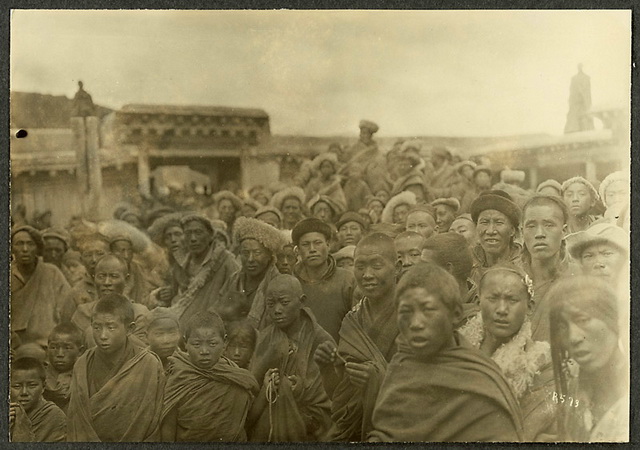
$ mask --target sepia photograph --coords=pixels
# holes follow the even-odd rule
[[[9,78],[10,240],[8,343],[8,439],[12,442],[201,442],[206,443],[389,442],[630,442],[630,295],[632,11],[624,10],[10,10]]]

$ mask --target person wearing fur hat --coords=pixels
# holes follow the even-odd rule
[[[356,245],[363,235],[367,227],[360,214],[352,211],[346,211],[340,218],[336,224],[338,243],[340,248],[347,246],[352,246]]]
[[[313,160],[313,167],[316,174],[305,187],[305,192],[307,199],[315,195],[325,195],[329,197],[337,203],[346,206],[347,201],[341,183],[341,179],[337,174],[340,167],[336,154],[327,152],[319,155]]]
[[[366,198],[366,207],[368,211],[368,215],[370,216],[372,223],[379,223],[385,206],[385,201],[381,198],[377,196],[371,195]]]
[[[588,213],[594,206],[598,199],[598,193],[590,182],[580,176],[576,176],[569,179],[564,182],[561,187],[562,196],[570,212],[568,224],[568,233],[573,233],[585,230],[599,218]]]
[[[272,226],[277,229],[281,229],[283,220],[282,213],[278,209],[274,207],[269,205],[265,205],[257,210],[254,216],[255,218],[264,222]]]
[[[425,201],[428,197],[428,189],[425,181],[423,172],[420,170],[424,167],[424,163],[421,159],[417,148],[415,148],[411,142],[405,142],[402,147],[399,156],[396,169],[398,177],[395,181],[391,190],[391,195],[395,195],[403,191],[410,191],[414,193],[418,202]]]
[[[452,222],[453,222],[460,208],[460,203],[457,198],[450,197],[452,198],[439,198],[430,203],[433,208],[434,208],[436,217],[436,224],[438,233],[443,233],[448,232]]]
[[[629,174],[625,171],[618,171],[610,174],[603,180],[599,187],[600,197],[606,209],[603,220],[615,224],[628,232],[630,231],[630,191]]]
[[[43,261],[53,264],[59,268],[61,267],[62,258],[67,250],[69,249],[70,243],[70,235],[64,229],[52,228],[48,228],[42,232],[43,246]]]
[[[486,271],[482,277],[478,286],[480,313],[471,319],[457,331],[472,345],[494,361],[499,366],[517,397],[523,414],[524,441],[535,441],[548,440],[556,432],[555,415],[555,404],[551,401],[554,388],[554,379],[549,342],[537,341],[532,335],[531,326],[528,315],[534,303],[533,296],[534,292],[533,283],[524,271],[511,264],[497,264]]]
[[[300,261],[293,267],[293,273],[300,281],[307,299],[306,305],[311,309],[320,325],[337,341],[339,340],[339,330],[345,314],[351,309],[355,284],[355,279],[353,273],[345,269],[338,268],[334,259],[329,253],[333,231],[328,224],[316,218],[308,218],[299,222],[292,231],[292,239]]]
[[[412,206],[416,205],[417,201],[414,193],[409,191],[405,191],[396,195],[390,199],[385,206],[381,216],[381,222],[383,223],[404,225],[406,223],[406,219],[408,212]]]
[[[262,205],[268,205],[269,199],[271,195],[268,189],[261,185],[257,185],[250,188],[248,192],[249,193],[249,197],[256,201]]]
[[[240,216],[245,217],[255,217],[255,214],[259,208],[263,206],[263,205],[254,199],[249,197],[244,199],[242,208],[240,212]]]
[[[344,210],[344,204],[337,203],[334,199],[326,195],[315,195],[309,202],[307,206],[312,216],[317,218],[329,224],[333,225],[335,221]]]
[[[70,318],[75,309],[75,305],[69,298],[70,286],[61,271],[55,265],[42,261],[41,255],[43,244],[40,232],[31,226],[25,225],[12,229],[11,242],[11,280],[10,284],[11,298],[11,331],[17,334],[22,344],[33,343],[46,347],[49,334],[56,325]]]
[[[433,207],[428,204],[415,204],[409,211],[406,218],[405,230],[419,233],[426,239],[432,236],[436,229],[436,213]]]
[[[215,232],[210,220],[201,214],[192,213],[181,218],[180,225],[184,234],[184,244],[187,251],[187,255],[184,261],[180,261],[173,271],[173,287],[174,297],[168,302],[163,302],[158,305],[169,307],[178,318],[182,331],[189,320],[218,303],[221,287],[239,268],[232,253],[217,243],[214,237]]]
[[[562,185],[557,181],[553,179],[549,179],[542,182],[537,186],[536,191],[537,194],[548,195],[554,195],[562,198]]]
[[[360,139],[356,144],[346,150],[347,157],[347,161],[340,174],[346,174],[353,173],[354,167],[359,167],[363,175],[363,179],[367,184],[370,190],[374,193],[381,189],[389,190],[389,186],[387,178],[387,168],[385,158],[378,147],[377,143],[372,138],[373,134],[379,130],[378,124],[363,119],[360,123]]]
[[[305,197],[304,191],[299,187],[293,186],[291,187],[287,187],[275,193],[271,200],[271,205],[281,211],[283,216],[283,220],[282,229],[293,229],[296,223],[305,217],[304,211]]]
[[[279,230],[257,219],[240,217],[236,220],[234,236],[239,245],[239,253],[241,264],[241,268],[231,275],[222,287],[220,293],[220,300],[212,308],[227,322],[248,318],[254,327],[260,329],[266,326],[267,318],[265,314],[265,294],[271,279],[280,274],[276,266],[277,253],[282,249],[286,242]]]
[[[213,197],[216,207],[219,219],[225,222],[227,226],[227,233],[231,241],[233,233],[233,226],[236,218],[242,210],[243,206],[243,201],[230,191],[224,190],[216,193]]]
[[[457,173],[452,163],[452,156],[450,151],[445,147],[435,147],[431,149],[431,163],[433,170],[429,182],[429,187],[432,194],[435,198],[456,196],[452,189],[456,182]]]
[[[471,205],[471,216],[476,225],[479,242],[473,249],[474,259],[474,268],[471,278],[476,283],[486,269],[500,262],[516,262],[520,256],[522,246],[515,241],[521,217],[521,210],[508,193],[498,190],[490,190],[481,194]]]

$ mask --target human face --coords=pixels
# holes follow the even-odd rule
[[[395,282],[397,267],[393,255],[386,255],[375,245],[356,246],[354,262],[354,275],[359,286],[363,293],[369,298],[375,300],[383,300],[391,293],[395,287]]]
[[[598,276],[615,282],[626,262],[626,254],[616,246],[605,243],[588,246],[583,252],[580,259],[582,269],[584,274],[594,276]]]
[[[621,208],[629,204],[629,188],[628,183],[625,183],[626,182],[621,180],[610,183],[605,192],[605,201],[608,208],[613,208],[615,211],[617,208]]]
[[[400,175],[404,175],[408,173],[412,168],[412,160],[406,157],[401,157],[398,159],[397,166],[397,171]]]
[[[375,196],[381,199],[382,202],[386,203],[389,199],[389,194],[387,191],[383,190],[379,190],[379,191],[375,193]]]
[[[496,210],[485,210],[480,213],[477,222],[476,229],[481,245],[485,252],[496,256],[503,255],[508,249],[512,239],[515,234],[515,230],[506,215]]]
[[[193,220],[187,223],[186,223],[183,230],[185,242],[190,253],[195,256],[201,256],[208,250],[213,240],[213,236],[202,223]]]
[[[282,251],[278,253],[276,265],[278,269],[281,274],[292,274],[293,268],[297,260],[293,247],[288,245],[284,247]]]
[[[335,173],[334,167],[332,163],[329,161],[323,161],[319,168],[319,170],[323,178],[326,179],[328,178]]]
[[[131,263],[134,254],[132,244],[127,241],[117,241],[112,244],[112,253],[122,258],[129,264]]]
[[[147,331],[147,338],[149,345],[151,351],[155,353],[161,358],[167,358],[172,355],[177,347],[181,337],[178,325],[174,320],[167,318],[161,318],[154,321]]]
[[[96,343],[96,351],[106,355],[111,355],[115,354],[125,346],[129,332],[133,327],[133,323],[125,325],[123,318],[117,315],[109,313],[97,313],[92,316],[91,324],[93,336]]]
[[[17,263],[26,266],[35,264],[37,260],[37,245],[28,232],[24,231],[20,231],[13,236],[12,243],[12,253],[14,254]]]
[[[354,260],[351,258],[347,257],[343,257],[336,262],[337,267],[343,268],[349,270],[353,272],[354,268]]]
[[[244,239],[240,245],[240,256],[243,268],[250,277],[259,277],[264,273],[272,259],[272,253],[256,240],[252,239]]]
[[[221,199],[218,204],[218,208],[219,218],[225,222],[230,223],[235,218],[235,214],[236,210],[233,204],[230,200],[226,199]]]
[[[438,298],[422,287],[416,287],[405,290],[398,298],[398,312],[397,319],[399,332],[415,354],[425,357],[431,357],[449,346],[453,345],[453,329],[454,315]]]
[[[191,362],[198,367],[204,369],[210,369],[216,364],[226,349],[226,344],[223,339],[219,330],[212,328],[198,328],[193,330],[187,341],[185,346]]]
[[[588,188],[583,183],[575,182],[567,187],[563,195],[564,200],[572,216],[579,217],[586,215],[591,207],[592,208],[595,202]]]
[[[108,244],[106,242],[99,240],[93,240],[84,244],[81,249],[81,259],[89,275],[93,276],[97,262],[105,255],[109,252]]]
[[[62,258],[65,252],[65,246],[64,242],[56,238],[51,237],[47,238],[44,238],[43,259],[44,261],[60,266]]]
[[[452,223],[449,229],[450,232],[454,232],[463,236],[466,240],[469,245],[475,245],[477,238],[476,231],[476,227],[474,223],[468,220],[464,219],[455,219]]]
[[[394,210],[393,211],[393,215],[392,219],[394,224],[403,224],[406,222],[406,218],[409,210],[409,205],[405,204],[401,204],[401,205],[396,206]]]
[[[551,204],[534,204],[525,210],[523,218],[523,236],[525,245],[533,260],[546,260],[555,255],[560,251],[562,242],[566,232],[567,226],[564,222],[563,214],[559,207]]]
[[[527,315],[529,297],[525,286],[517,274],[500,270],[489,273],[483,278],[480,289],[480,307],[485,329],[499,341],[505,342],[519,331]]]
[[[356,245],[362,237],[362,227],[358,222],[350,221],[352,222],[347,222],[341,225],[338,231],[338,240],[341,246]]]
[[[83,279],[86,273],[86,269],[84,265],[74,260],[71,260],[63,264],[61,268],[70,285],[74,286],[73,285],[77,282]]]
[[[27,413],[31,412],[41,400],[44,389],[44,385],[43,381],[38,375],[37,370],[17,370],[11,373],[11,402],[20,403]]]
[[[406,231],[411,231],[416,232],[420,234],[426,239],[433,235],[436,225],[435,221],[432,215],[426,212],[422,211],[415,211],[408,214],[406,220]]]
[[[76,343],[71,335],[58,333],[51,336],[48,341],[47,356],[49,363],[59,372],[70,372],[81,353],[83,348]]]
[[[164,233],[163,240],[165,247],[169,249],[172,253],[182,249],[184,233],[181,227],[175,225],[167,228]]]
[[[283,283],[278,285],[269,287],[266,296],[266,309],[267,313],[273,322],[279,329],[286,330],[300,319],[300,312],[302,305],[299,295],[289,289]]]
[[[403,237],[395,240],[396,251],[398,258],[402,265],[404,271],[408,270],[413,265],[421,261],[422,246],[425,240],[420,236],[410,236],[408,237]]]
[[[491,178],[488,173],[482,171],[475,174],[474,181],[478,189],[489,189],[491,186]]]
[[[281,228],[280,227],[280,221],[278,217],[275,213],[271,212],[266,212],[261,214],[259,215],[261,216],[255,217],[259,220],[272,226],[277,229]]]
[[[224,355],[242,368],[248,368],[250,362],[253,354],[254,346],[251,338],[246,335],[246,333],[238,333],[230,338],[226,349]]]
[[[378,201],[372,201],[369,207],[369,211],[373,211],[376,215],[376,217],[380,217],[384,208],[382,202]]]
[[[331,208],[324,202],[317,202],[313,207],[312,212],[313,216],[327,223],[333,222],[333,212]]]
[[[448,232],[452,222],[455,220],[455,213],[453,209],[445,205],[440,204],[435,206],[436,220],[437,229],[439,233]]]
[[[110,293],[114,293],[122,294],[124,291],[128,277],[127,269],[120,261],[113,257],[108,257],[100,261],[97,265],[96,264],[94,279],[98,292],[100,298]]]
[[[329,247],[326,237],[321,233],[315,232],[311,232],[303,235],[299,240],[298,249],[301,260],[304,265],[311,267],[316,267],[325,264],[328,257]]]
[[[581,372],[592,373],[610,364],[610,359],[616,352],[618,338],[614,331],[607,326],[605,322],[588,314],[583,310],[573,305],[567,305],[561,315],[560,337],[564,347],[568,349],[570,357],[579,364]]]
[[[297,198],[288,198],[283,201],[282,211],[285,221],[290,224],[294,224],[300,219],[301,213],[301,204]]]

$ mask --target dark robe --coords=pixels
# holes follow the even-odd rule
[[[45,399],[53,402],[66,413],[69,401],[70,387],[72,375],[72,371],[61,373],[56,370],[52,365],[48,364],[46,366],[46,376],[45,387],[43,395]]]
[[[16,415],[16,423],[13,428],[12,439],[13,442],[64,442],[66,437],[66,417],[63,411],[52,402],[41,399],[38,405],[36,405],[32,411],[27,414],[23,410]]]

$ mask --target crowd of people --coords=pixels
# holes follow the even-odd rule
[[[480,161],[459,160],[445,147],[427,148],[415,140],[399,141],[386,152],[373,139],[379,125],[362,120],[358,142],[346,148],[334,143],[327,151],[303,163],[291,184],[276,187],[254,186],[247,191],[220,191],[210,196],[178,191],[168,197],[129,199],[116,207],[112,219],[96,223],[75,216],[64,229],[51,227],[51,212],[34,212],[30,221],[24,208],[13,208],[11,238],[11,310],[10,431],[12,441],[172,442],[431,441],[623,441],[629,438],[629,230],[630,186],[628,172],[613,172],[600,182],[576,176],[563,180],[545,180],[532,191],[521,187],[525,172],[503,170],[500,177]]]

